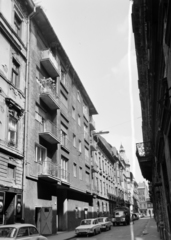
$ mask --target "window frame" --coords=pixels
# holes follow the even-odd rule
[[[41,164],[43,164],[44,160],[45,162],[47,158],[47,148],[46,148],[43,146],[37,143],[35,143],[35,162]],[[37,159],[37,153],[36,148],[39,148],[44,150],[44,157],[41,161]]]
[[[76,117],[76,110],[74,106],[72,106],[72,117],[75,121]]]
[[[77,177],[77,164],[75,163],[73,163],[73,176],[76,177]]]
[[[20,82],[20,66],[21,68],[19,61],[14,57],[12,57],[12,61],[11,72],[11,83],[17,88],[19,88]]]
[[[18,142],[18,124],[19,118],[17,116],[17,112],[15,110],[11,109],[9,109],[8,112],[9,116],[8,117],[8,135],[7,137],[8,141],[8,145],[11,147],[17,148]],[[15,121],[15,125],[16,123],[15,127],[16,127],[15,131],[12,132],[15,132],[15,139],[13,144],[9,144],[11,143],[10,142],[12,143],[13,139],[12,141],[11,136],[9,140],[9,136],[12,135],[9,133],[13,131],[11,130],[15,130],[11,128],[13,127],[10,127],[10,119]]]
[[[73,132],[73,145],[76,149],[76,136]]]
[[[81,117],[78,113],[78,124],[81,128]]]
[[[13,22],[14,26],[14,30],[18,37],[21,39],[22,35],[22,30],[23,26],[22,28],[23,22],[23,17],[19,10],[18,9],[18,8],[15,3],[14,10],[14,17]]]

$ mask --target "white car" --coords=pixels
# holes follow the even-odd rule
[[[47,238],[39,234],[38,230],[37,229],[34,225],[30,224],[23,224],[19,223],[21,224],[17,224],[1,225],[0,228],[0,240],[5,240],[7,239],[14,240],[18,239],[23,240],[37,240],[35,239],[44,240],[48,240]]]
[[[81,221],[80,226],[78,226],[75,230],[76,235],[91,235],[89,234],[95,235],[101,232],[101,228],[99,222],[97,218],[93,219],[85,219]]]
[[[110,219],[108,218],[110,217],[99,217],[98,220],[101,226],[101,230],[106,230],[106,231],[111,229],[112,224],[113,225]]]

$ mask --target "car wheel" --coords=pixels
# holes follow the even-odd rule
[[[99,230],[99,233],[101,233],[101,227]]]
[[[93,234],[95,237],[96,233],[96,230],[94,230]]]
[[[109,226],[109,230],[111,230],[111,226]]]

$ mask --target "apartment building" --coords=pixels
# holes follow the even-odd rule
[[[94,197],[93,202],[94,211],[94,215],[95,217],[102,216],[109,216],[109,214],[112,214],[113,210],[116,205],[115,176],[116,173],[114,169],[114,164],[115,160],[113,156],[111,147],[110,146],[105,139],[100,136],[96,136],[95,134],[95,139],[97,143],[96,151],[93,152],[92,159],[92,193]]]
[[[26,86],[27,64],[27,45],[28,41],[27,28],[28,28],[27,19],[31,9],[30,2],[27,3],[27,7],[25,1],[0,0],[0,54],[1,52],[0,61],[0,210],[0,224],[5,223],[13,223],[21,221],[22,217],[22,198],[24,155],[25,155],[24,148],[24,137],[25,133],[24,128],[26,94],[25,90]]]
[[[92,115],[98,114],[94,106],[56,35],[44,12],[40,7],[35,7],[29,21],[29,53],[28,57],[29,61],[27,93],[27,104],[26,137],[25,142],[27,151],[25,158],[24,192],[24,208],[23,217],[25,221],[35,224],[42,234],[51,234],[60,231],[74,229],[80,222],[80,218],[91,216],[93,204],[91,190],[91,168],[90,153],[93,151],[94,143],[91,137],[91,131],[95,129]]]
[[[138,194],[140,206],[140,212],[145,215],[147,215],[148,214],[147,207],[148,189],[147,186],[145,182],[142,182],[138,184]]]

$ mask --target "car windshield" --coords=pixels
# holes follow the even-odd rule
[[[91,220],[82,220],[80,225],[90,225],[91,224]]]
[[[5,227],[7,228],[4,227],[2,228],[0,228],[0,238],[13,238],[15,236],[17,229],[13,227]]]

